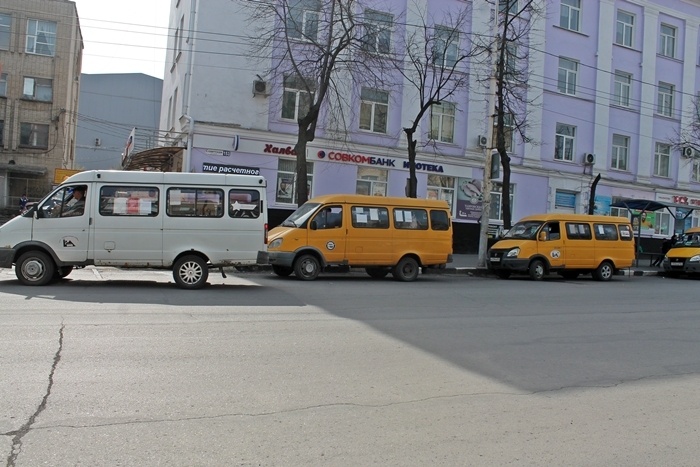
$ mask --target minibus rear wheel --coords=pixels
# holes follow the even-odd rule
[[[419,266],[417,261],[413,257],[407,256],[402,258],[394,268],[393,267],[392,274],[396,280],[407,282],[414,281],[418,277],[419,271]]]
[[[321,268],[319,261],[316,257],[310,254],[305,254],[296,259],[294,263],[294,273],[297,278],[308,281],[315,280],[319,275]]]
[[[15,265],[15,271],[17,279],[24,285],[39,286],[48,284],[54,277],[56,266],[51,257],[47,254],[41,251],[29,251],[20,256]]]
[[[206,261],[200,257],[195,255],[188,255],[180,258],[175,262],[173,270],[173,276],[176,283],[179,287],[186,289],[199,289],[205,286],[208,276],[208,267]]]
[[[601,281],[609,281],[612,277],[614,273],[614,268],[612,264],[608,261],[603,261],[598,267],[593,274],[594,279]]]

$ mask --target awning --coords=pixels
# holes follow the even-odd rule
[[[166,172],[167,171],[175,171],[176,167],[181,163],[182,157],[182,153],[185,148],[181,147],[157,147],[136,153],[132,153],[127,159],[123,161],[122,170],[149,170]]]
[[[29,175],[42,176],[47,174],[47,167],[16,164],[0,163],[0,171],[4,171],[8,173],[15,173]]]
[[[678,219],[675,212],[671,210],[671,208],[684,210],[684,215],[679,219],[685,219],[696,209],[700,209],[700,206],[693,206],[684,204],[668,203],[658,201],[642,199],[623,199],[615,202],[610,205],[612,207],[619,207],[639,211],[656,211],[666,209],[673,217]]]

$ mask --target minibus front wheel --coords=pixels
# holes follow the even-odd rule
[[[396,280],[407,282],[414,281],[418,277],[419,271],[419,265],[415,258],[408,256],[402,258],[394,268],[393,267],[392,274]]]
[[[319,275],[321,268],[319,260],[313,255],[309,254],[305,254],[296,259],[294,263],[294,273],[297,278],[308,281],[315,280]]]
[[[546,273],[546,267],[543,261],[539,259],[534,259],[530,264],[528,271],[529,276],[533,280],[538,281],[542,280]]]
[[[47,254],[41,251],[29,251],[20,256],[15,265],[15,271],[17,279],[24,285],[40,286],[48,284],[54,277],[56,267],[52,258]]]

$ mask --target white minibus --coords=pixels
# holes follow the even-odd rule
[[[68,275],[74,268],[90,265],[129,268],[149,268],[172,269],[176,285],[188,289],[198,289],[206,284],[210,268],[229,266],[255,266],[258,251],[266,248],[267,230],[266,180],[259,175],[209,174],[94,170],[77,173],[69,178],[28,211],[0,226],[0,267],[9,268],[14,264],[17,280],[26,285],[43,285]]]

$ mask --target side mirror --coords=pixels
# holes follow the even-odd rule
[[[538,240],[543,242],[547,240],[547,233],[544,231],[542,231],[539,233]]]
[[[317,222],[316,220],[312,220],[310,224],[310,229],[313,230],[317,230],[318,228]]]

